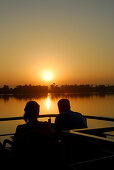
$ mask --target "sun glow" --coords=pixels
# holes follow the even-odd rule
[[[43,72],[43,79],[46,81],[51,81],[53,78],[54,77],[52,72],[49,70],[47,70]]]
[[[48,111],[50,108],[50,104],[51,104],[49,96],[48,96],[46,100],[46,107]]]

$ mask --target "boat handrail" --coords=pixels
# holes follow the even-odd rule
[[[105,117],[97,116],[83,115],[86,119],[94,119],[99,120],[110,121],[114,121],[114,118],[110,117]],[[0,121],[6,121],[17,120],[21,120],[24,118],[20,116],[21,117],[12,117],[0,118]],[[46,118],[47,117],[51,119],[53,117],[55,117],[59,114],[42,114],[44,115],[39,115],[39,118]]]
[[[81,131],[81,133],[79,132],[76,133],[80,133],[83,137],[83,130],[85,131],[85,134],[84,135],[91,136],[93,136],[87,133],[86,132],[86,131],[95,132],[99,132],[97,133],[101,132],[102,134],[103,131],[107,131],[107,132],[112,130],[113,131],[114,130],[114,126],[110,126],[112,127],[103,128],[95,129],[88,128],[86,129],[84,130],[83,128]],[[84,119],[93,119],[106,121],[110,121],[114,122],[114,118],[108,117],[104,117],[96,116],[82,115],[86,118]],[[19,120],[23,120],[23,117],[7,117],[5,118],[0,118],[0,121],[6,121]],[[58,115],[56,114],[45,114],[43,115],[39,115],[39,118],[46,118],[47,117],[48,118],[48,122],[51,123],[51,119],[52,117],[56,117]],[[8,134],[0,134],[0,137],[5,136],[13,136],[14,134],[15,133],[10,133]],[[97,135],[96,138],[98,138]],[[78,131],[80,131],[79,129]]]

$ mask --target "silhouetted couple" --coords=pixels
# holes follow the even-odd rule
[[[80,113],[71,111],[70,108],[70,104],[68,99],[62,99],[58,101],[58,106],[60,114],[56,117],[55,122],[55,129],[51,128],[50,124],[47,122],[40,122],[38,119],[40,107],[38,103],[34,101],[29,101],[26,105],[24,111],[25,111],[24,115],[24,119],[26,123],[22,125],[18,125],[16,131],[12,148],[14,153],[16,156],[17,162],[21,162],[21,165],[29,166],[30,165],[39,166],[43,169],[47,168],[54,169],[58,168],[60,160],[60,150],[57,137],[56,132],[63,130],[86,128],[87,126],[86,121],[82,115]]]
[[[38,103],[34,101],[29,101],[26,105],[24,111],[25,111],[24,115],[24,119],[26,123],[27,124],[19,125],[18,124],[15,135],[15,140],[17,140],[17,141],[22,138],[21,137],[25,139],[27,134],[28,139],[29,137],[30,139],[30,135],[37,136],[34,134],[40,133],[40,135],[45,134],[45,136],[51,135],[53,131],[48,131],[53,129],[51,127],[51,126],[48,122],[44,122],[38,121],[38,119],[40,107]],[[58,105],[59,113],[55,120],[55,130],[65,130],[76,129],[87,128],[87,124],[85,119],[82,115],[81,113],[71,111],[70,103],[68,99],[62,99],[58,101]]]

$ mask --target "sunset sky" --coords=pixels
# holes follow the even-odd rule
[[[12,85],[25,84],[30,84],[34,85],[39,84],[47,85],[48,83],[65,84],[114,84],[114,0],[0,0],[0,86],[4,84]],[[52,80],[49,77],[43,78],[43,73],[47,70],[52,73]],[[47,83],[46,79],[49,80]]]

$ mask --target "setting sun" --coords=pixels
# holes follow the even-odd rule
[[[52,72],[49,70],[47,70],[43,72],[43,79],[46,81],[51,81],[53,78],[54,77]]]

